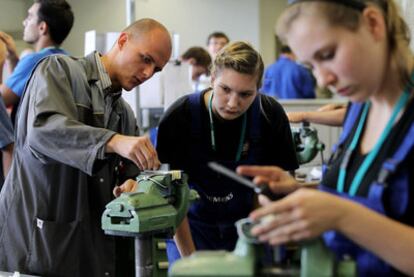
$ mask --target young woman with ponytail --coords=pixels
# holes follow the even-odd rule
[[[261,202],[264,206],[249,215],[254,221],[270,214],[277,215],[252,231],[263,241],[278,244],[312,238],[323,235],[326,244],[340,258],[347,255],[356,260],[358,276],[389,276],[414,275],[414,145],[413,56],[409,48],[409,32],[393,0],[299,0],[292,1],[277,23],[277,33],[291,48],[301,62],[312,69],[320,86],[325,86],[350,100],[342,136],[330,160],[319,190],[299,188],[295,180],[276,167],[258,167],[244,166],[237,168],[240,174],[255,176],[255,183],[267,182],[274,192],[290,186],[291,193],[281,200],[272,202],[262,197]]]

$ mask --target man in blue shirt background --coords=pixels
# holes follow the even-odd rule
[[[35,0],[33,5],[29,8],[27,16],[23,22],[24,28],[23,40],[33,46],[35,53],[29,54],[20,60],[17,55],[15,43],[12,37],[4,32],[0,32],[0,43],[5,43],[6,59],[12,72],[6,82],[0,85],[0,92],[6,106],[12,106],[18,103],[26,83],[33,69],[39,60],[49,55],[58,53],[67,54],[64,50],[59,47],[69,33],[73,25],[74,16],[70,6],[65,0]],[[1,65],[0,70],[4,70]]]
[[[266,68],[265,72],[263,85],[260,91],[265,94],[280,99],[315,98],[315,80],[310,71],[303,66],[297,63],[294,55],[288,46],[283,46],[281,49],[281,54],[277,61]]]

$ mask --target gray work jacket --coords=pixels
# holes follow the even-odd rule
[[[9,116],[7,113],[7,111],[2,98],[0,95],[0,149],[2,149],[14,142],[13,135],[13,127]]]
[[[55,55],[44,59],[37,67],[26,87],[20,110],[16,130],[15,155],[11,170],[0,196],[0,270],[21,272],[45,276],[114,276],[115,268],[115,246],[113,237],[104,235],[100,225],[101,216],[106,204],[113,199],[112,192],[114,185],[138,174],[138,168],[115,154],[105,154],[105,144],[115,133],[138,135],[136,121],[131,109],[120,96],[120,92],[110,92],[110,87],[103,87],[102,75],[97,68],[100,63],[97,54],[93,53],[86,57],[79,59],[61,55]]]

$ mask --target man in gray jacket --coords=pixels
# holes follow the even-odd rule
[[[170,35],[163,25],[153,19],[143,19],[134,23],[121,32],[113,48],[103,56],[95,52],[82,59],[77,59],[61,55],[46,57],[34,70],[24,93],[16,128],[15,154],[11,169],[0,196],[0,271],[15,271],[44,276],[115,276],[115,238],[104,234],[100,227],[100,218],[106,204],[113,199],[112,192],[115,187],[122,191],[128,179],[136,177],[141,169],[156,169],[160,164],[155,150],[147,137],[139,137],[135,118],[130,108],[121,97],[121,89],[130,90],[147,80],[156,72],[161,70],[169,59],[171,52]]]

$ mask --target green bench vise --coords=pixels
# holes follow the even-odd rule
[[[174,235],[175,231],[187,213],[190,203],[199,197],[197,192],[189,189],[187,182],[187,177],[182,171],[143,171],[137,178],[138,187],[136,191],[128,193],[123,193],[117,198],[106,205],[106,209],[101,217],[102,228],[106,234],[116,236],[131,237],[135,237],[135,266],[136,276],[154,277],[157,276],[167,276],[168,265],[166,254],[165,239],[170,238]]]
[[[324,148],[325,150],[325,145],[321,142],[319,140],[317,131],[314,127],[310,127],[310,125],[307,121],[301,124],[301,127],[291,127],[292,136],[295,146],[296,154],[299,164],[304,164],[309,162],[313,160],[320,151],[322,155]]]
[[[239,239],[233,252],[223,251],[198,251],[193,254],[174,263],[169,273],[169,277],[231,277],[282,276],[313,277],[330,277],[335,276],[348,277],[352,277],[356,276],[356,264],[350,259],[346,259],[338,261],[330,250],[325,247],[322,240],[318,239],[301,243],[295,247],[296,249],[289,262],[285,264],[281,263],[278,257],[274,257],[274,263],[263,263],[263,259],[265,252],[264,245],[259,243],[256,238],[250,235],[250,230],[253,224],[247,219],[241,219],[236,223],[239,235]]]

